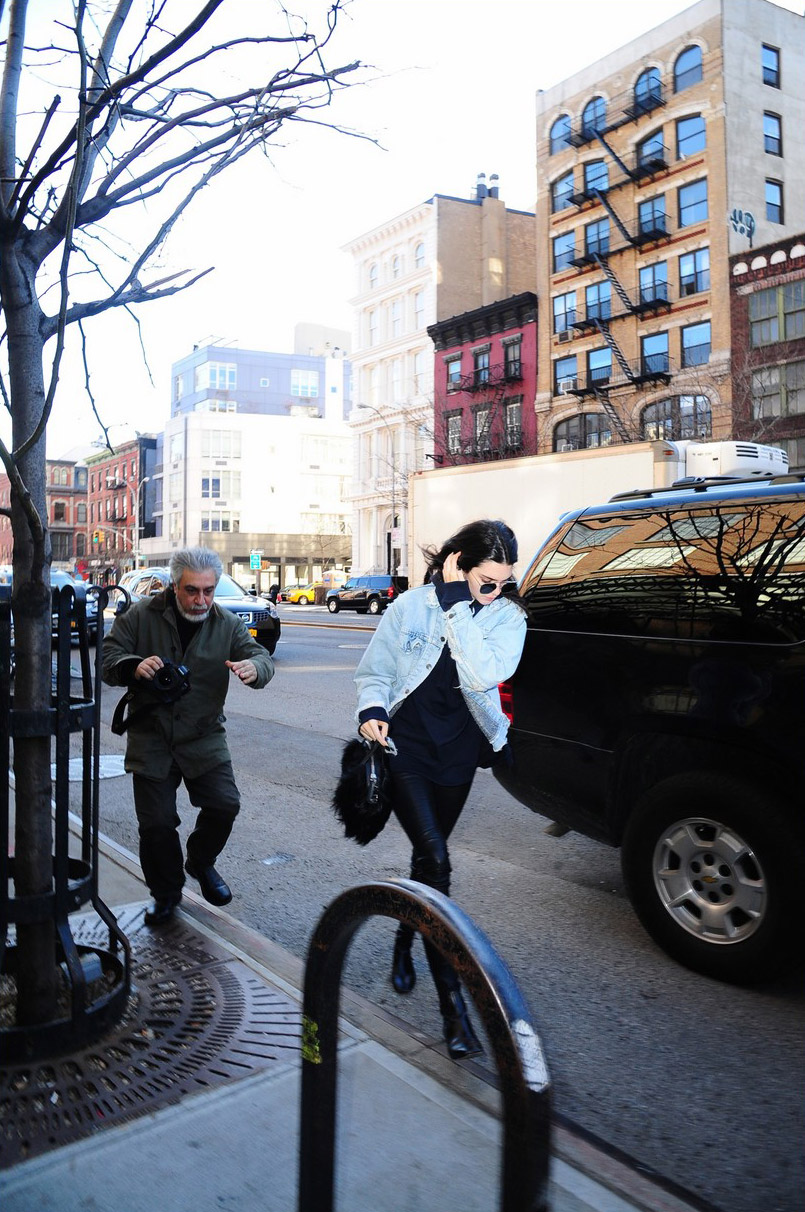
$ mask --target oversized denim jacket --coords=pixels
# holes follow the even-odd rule
[[[424,681],[436,663],[444,645],[448,643],[458,671],[460,687],[470,711],[495,752],[504,747],[509,723],[501,709],[498,683],[511,676],[519,663],[526,633],[526,618],[521,608],[500,597],[473,615],[469,601],[460,601],[444,611],[431,584],[406,591],[387,608],[355,673],[358,696],[357,714],[371,707],[382,707],[391,717],[407,695]]]

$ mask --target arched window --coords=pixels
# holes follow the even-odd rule
[[[554,154],[562,150],[570,145],[570,136],[571,130],[570,119],[568,115],[564,114],[557,118],[551,127],[550,132],[550,155]]]
[[[611,424],[605,414],[588,412],[575,415],[558,424],[553,431],[553,450],[557,452],[572,450],[595,448],[610,445],[612,441]]]
[[[700,47],[694,45],[686,48],[678,57],[674,66],[674,91],[678,93],[703,79],[702,53]]]
[[[634,100],[635,108],[638,114],[647,113],[662,103],[662,86],[659,70],[655,67],[651,67],[642,72],[635,85],[634,94]]]
[[[584,108],[582,115],[582,133],[590,138],[596,131],[604,131],[606,122],[606,103],[604,98],[599,95],[590,100]]]
[[[425,246],[424,242],[420,242],[415,246],[414,256],[415,268],[423,268],[425,264]]]
[[[712,437],[712,418],[710,401],[706,395],[680,395],[666,398],[649,405],[643,411],[641,417],[642,436],[644,440],[678,440]]]
[[[369,285],[370,289],[376,289],[378,282],[378,267],[377,263],[373,263],[369,268]]]
[[[391,267],[393,279],[397,279],[400,277],[401,269],[401,263],[399,255],[395,254],[392,258]]]

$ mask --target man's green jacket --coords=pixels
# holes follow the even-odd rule
[[[224,704],[232,675],[224,662],[248,659],[254,663],[258,677],[249,687],[259,690],[274,676],[274,664],[268,652],[251,636],[241,619],[213,604],[209,614],[182,653],[172,589],[140,601],[116,618],[108,637],[104,640],[103,681],[109,685],[128,685],[134,694],[129,709],[131,714],[146,706],[150,709],[127,730],[126,770],[160,780],[166,777],[174,759],[184,775],[196,777],[230,759],[225,730]],[[153,706],[156,696],[132,677],[138,662],[154,655],[188,667],[191,690],[173,704]]]

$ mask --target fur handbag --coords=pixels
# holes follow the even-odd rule
[[[346,837],[354,839],[359,845],[366,845],[382,831],[392,811],[391,778],[388,763],[388,753],[397,753],[391,741],[385,746],[359,738],[350,740],[345,744],[341,760],[341,776],[332,798],[332,809],[339,822],[343,825]]]

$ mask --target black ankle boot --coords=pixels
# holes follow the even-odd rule
[[[445,1040],[450,1058],[458,1060],[483,1054],[483,1048],[472,1027],[461,992],[456,989],[446,994],[442,1007]]]
[[[395,939],[392,964],[391,981],[393,987],[398,994],[407,994],[412,991],[416,983],[416,975],[411,954],[411,947],[413,939],[413,933],[408,927],[399,927]]]

